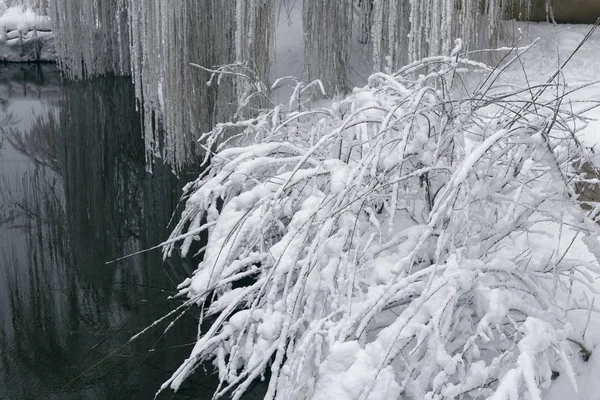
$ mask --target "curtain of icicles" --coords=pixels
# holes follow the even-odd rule
[[[196,151],[194,139],[211,128],[214,123],[230,117],[235,110],[235,81],[230,78],[221,79],[218,85],[206,86],[211,74],[189,65],[193,63],[209,67],[237,62],[246,63],[265,83],[268,78],[274,19],[274,0],[195,0],[175,1],[153,0],[50,0],[51,12],[57,37],[56,43],[60,68],[70,77],[77,79],[105,74],[131,74],[143,109],[144,129],[149,161],[160,157],[177,169],[193,159]]]
[[[235,62],[244,63],[256,73],[259,79],[267,81],[269,71],[272,36],[274,31],[273,0],[215,0],[167,2],[160,0],[130,0],[130,22],[132,42],[132,72],[138,98],[143,100],[145,127],[145,135],[149,159],[160,157],[177,169],[194,160],[197,152],[195,141],[202,133],[211,129],[214,124],[230,118],[236,110],[235,104],[237,81],[230,76],[214,80],[211,85],[206,85],[212,74],[191,65],[193,63],[210,68]],[[162,127],[161,133],[156,127]]]
[[[129,73],[130,66],[127,10],[122,0],[49,0],[49,13],[53,21],[59,67],[71,78],[79,79],[94,75],[109,74],[123,75]]]
[[[387,66],[396,69],[408,62],[430,56],[449,53],[452,49],[456,38],[462,38],[465,49],[471,49],[494,46],[501,35],[502,19],[506,14],[511,0],[373,0],[371,34],[373,53],[373,66],[375,70],[381,70]],[[526,4],[530,0],[519,0]]]
[[[304,0],[304,23],[306,42],[306,61],[309,79],[322,78],[329,88],[346,88],[346,68],[350,45],[350,38],[355,37],[359,42],[368,41],[371,49],[373,70],[380,71],[388,67],[396,69],[408,62],[433,55],[446,54],[452,50],[455,38],[462,38],[466,48],[476,48],[493,45],[499,37],[501,21],[509,6],[510,0],[316,0]],[[368,40],[362,37],[366,28]],[[527,3],[531,0],[518,0]]]
[[[275,30],[275,0],[237,0],[236,17],[236,61],[246,63],[250,69],[256,73],[258,78],[267,83],[269,75],[273,44],[273,37]]]
[[[224,79],[207,87],[210,73],[189,65],[194,63],[209,67],[237,62],[244,63],[264,82],[268,80],[272,54],[275,12],[279,0],[26,0],[33,2],[48,2],[57,37],[56,44],[60,66],[72,79],[104,74],[131,74],[143,109],[145,133],[149,159],[160,157],[178,169],[194,159],[196,138],[215,124],[232,116],[242,88],[232,79]],[[348,89],[347,74],[348,61],[355,42],[364,42],[370,51],[369,62],[374,70],[395,69],[410,61],[436,54],[448,54],[454,45],[454,39],[461,37],[467,49],[493,45],[499,34],[503,15],[514,1],[526,4],[532,0],[303,0],[296,3],[302,6],[305,38],[305,60],[308,79],[322,79],[330,95]]]
[[[234,62],[234,43],[226,38],[233,37],[234,15],[233,0],[181,1],[177,2],[130,0],[130,12],[132,71],[137,97],[142,100],[147,154],[149,162],[156,158],[162,158],[178,169],[193,158],[195,151],[195,139],[214,122],[219,113],[227,114],[230,106],[223,100],[232,98],[232,82],[224,79],[220,85],[207,86],[210,75],[202,70],[192,67],[190,63],[209,66]]]
[[[304,0],[303,7],[303,21],[305,37],[305,63],[309,78],[314,79],[322,79],[328,92],[344,91],[347,87],[347,79],[346,70],[350,52],[352,34],[353,0]]]

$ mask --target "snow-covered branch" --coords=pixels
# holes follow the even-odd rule
[[[230,392],[237,400],[257,378],[268,376],[267,399],[437,399],[458,397],[512,399],[527,393],[529,398],[540,399],[542,389],[551,382],[553,363],[565,356],[574,329],[563,322],[565,313],[574,305],[565,300],[574,280],[589,281],[588,267],[593,265],[559,253],[558,244],[543,244],[539,231],[552,224],[582,237],[593,253],[598,253],[600,229],[578,202],[575,185],[587,181],[578,174],[578,166],[587,160],[587,151],[578,144],[573,128],[586,122],[562,106],[561,96],[540,96],[539,90],[512,89],[502,81],[504,67],[493,68],[461,58],[460,48],[455,54],[415,63],[393,75],[378,72],[369,79],[369,84],[326,108],[309,107],[283,114],[277,106],[249,120],[229,123],[240,130],[235,147],[217,146],[206,174],[187,186],[188,196],[185,212],[173,233],[164,256],[176,250],[186,253],[197,236],[185,233],[207,229],[209,241],[195,274],[180,285],[180,293],[213,317],[209,330],[202,332],[190,356],[162,387],[176,389],[203,360],[213,360],[222,383],[215,396]],[[224,124],[205,136],[208,143],[218,143]]]

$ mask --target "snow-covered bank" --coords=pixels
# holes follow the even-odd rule
[[[51,22],[49,17],[37,14],[33,9],[22,6],[7,8],[5,3],[0,0],[0,62],[21,62],[52,61],[56,61],[56,54],[54,42],[54,36],[51,30]]]

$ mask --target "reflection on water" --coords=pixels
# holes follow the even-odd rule
[[[128,338],[179,304],[166,298],[190,270],[183,262],[163,266],[159,252],[151,251],[108,265],[104,262],[156,245],[167,236],[169,222],[176,207],[180,185],[167,167],[156,166],[152,175],[145,172],[142,134],[131,83],[127,78],[106,78],[83,83],[59,83],[55,69],[46,66],[15,71],[0,67],[0,188],[0,399],[56,398],[65,399],[151,399],[160,385],[190,352],[189,341],[197,335],[193,317],[183,318],[174,330],[161,337],[162,329],[155,330],[130,345],[124,345]],[[211,398],[214,377],[194,379],[177,397]]]
[[[7,105],[9,101],[19,99],[41,99],[47,103],[58,99],[60,92],[59,88],[60,82],[60,73],[54,66],[46,65],[12,64],[0,64],[0,104]]]

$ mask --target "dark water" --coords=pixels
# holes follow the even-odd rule
[[[105,262],[155,245],[165,239],[169,231],[169,222],[176,208],[182,183],[166,167],[156,166],[153,174],[146,173],[140,121],[130,80],[126,78],[105,78],[83,83],[61,82],[57,71],[52,66],[0,66],[0,270],[0,399],[152,399],[161,384],[189,353],[191,340],[196,336],[196,323],[192,316],[183,318],[173,330],[162,336],[164,324],[131,344],[125,344],[130,337],[178,305],[178,301],[166,299],[177,284],[191,272],[191,265],[182,261],[163,263],[159,251],[150,251],[109,265]],[[211,375],[192,379],[175,398],[209,398],[216,383]],[[171,398],[171,392],[159,398]]]

